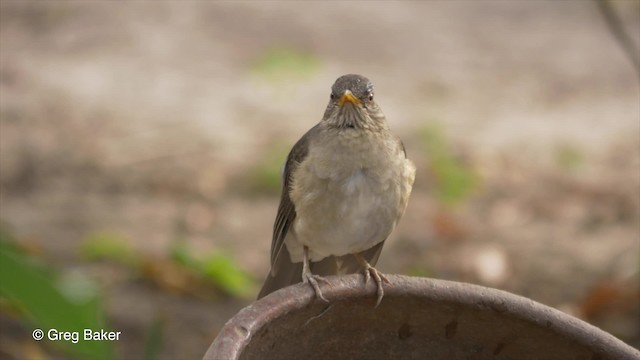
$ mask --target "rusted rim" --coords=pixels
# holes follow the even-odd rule
[[[404,296],[418,297],[430,301],[457,304],[468,308],[491,309],[504,315],[520,319],[538,326],[552,329],[559,335],[617,359],[640,359],[640,352],[611,335],[581,320],[529,299],[499,290],[471,284],[441,280],[393,275],[386,275],[392,285],[385,285],[385,298]],[[311,287],[303,284],[297,284],[277,291],[264,298],[249,305],[227,322],[205,354],[204,359],[237,359],[246,345],[250,342],[252,335],[257,333],[263,326],[284,315],[305,308],[311,301],[318,301]],[[333,286],[322,286],[323,294],[331,302],[359,298],[370,298],[372,306],[375,302],[376,285],[372,282],[363,287],[363,276],[356,274],[344,276],[333,276],[327,278]]]

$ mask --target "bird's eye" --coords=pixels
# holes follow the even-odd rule
[[[333,91],[330,95],[330,99],[333,100],[337,99],[336,98],[335,92],[334,94]]]
[[[369,101],[373,101],[374,96],[373,93],[369,93],[368,98]]]

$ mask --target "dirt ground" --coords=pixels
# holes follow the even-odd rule
[[[344,73],[362,73],[375,83],[377,100],[419,170],[407,213],[386,245],[377,268],[386,272],[464,281],[511,291],[579,317],[640,348],[640,91],[638,75],[609,32],[593,1],[567,1],[281,2],[105,2],[59,1],[0,1],[0,222],[26,247],[31,248],[60,272],[82,271],[100,282],[111,327],[127,335],[116,345],[121,359],[142,358],[149,330],[158,320],[164,328],[160,359],[200,358],[225,322],[251,300],[268,268],[271,231],[279,194],[251,189],[252,174],[280,147],[288,148],[321,118],[333,80]],[[157,268],[177,240],[200,252],[223,252],[256,281],[251,296],[235,297],[163,286],[152,273],[134,274],[124,265],[108,261],[88,261],[78,255],[80,245],[93,233],[107,231],[122,237]],[[470,192],[453,204],[441,202],[429,129],[438,129],[455,161],[478,179]],[[34,344],[29,326],[4,313],[0,343],[6,357],[65,358],[62,353],[46,344]],[[620,0],[611,2],[636,44],[640,44],[640,1]]]

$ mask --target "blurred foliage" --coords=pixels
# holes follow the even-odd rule
[[[459,157],[455,155],[453,150],[441,127],[435,124],[430,124],[421,131],[423,141],[429,161],[429,168],[434,178],[435,184],[435,193],[440,203],[446,206],[453,206],[465,200],[476,190],[479,185],[479,176],[473,169],[462,161]]]
[[[136,265],[139,261],[139,257],[132,249],[129,241],[124,237],[119,234],[112,232],[102,231],[104,232],[94,232],[88,235],[81,244],[80,252],[83,257],[89,260],[111,260],[128,265]]]
[[[96,285],[89,279],[78,274],[67,277],[57,276],[13,245],[14,242],[7,233],[0,231],[0,294],[26,313],[35,326],[42,328],[46,335],[48,329],[56,329],[60,331],[78,331],[82,337],[83,329],[101,330],[105,328],[103,309],[100,304]],[[56,345],[61,347],[70,354],[83,359],[109,359],[113,357],[112,343],[107,341],[85,341],[80,340],[75,344],[70,341],[55,341]]]
[[[245,297],[251,294],[253,287],[253,280],[230,258],[222,254],[215,253],[204,255],[194,255],[194,251],[182,243],[178,243],[171,248],[168,260],[154,257],[147,257],[134,251],[127,239],[116,233],[108,232],[96,232],[89,235],[81,245],[80,252],[84,257],[90,260],[109,260],[117,262],[132,268],[140,272],[147,278],[159,284],[167,285],[175,291],[190,293],[198,288],[197,282],[193,283],[194,279],[201,278],[214,285],[228,295],[236,297]],[[171,279],[166,278],[168,271],[173,273]]]
[[[191,250],[184,245],[179,243],[174,245],[171,252],[172,258],[175,262],[190,269],[199,275],[213,282],[229,295],[237,297],[247,297],[252,295],[254,282],[252,278],[247,273],[243,271],[231,257],[218,253],[212,253],[201,256],[195,256]]]
[[[408,269],[408,270],[405,275],[419,277],[424,277],[429,278],[434,277],[434,272],[431,270],[421,266],[417,265],[415,265]]]
[[[278,195],[281,190],[281,176],[284,164],[286,160],[289,151],[290,145],[276,144],[269,149],[264,155],[260,157],[255,166],[249,170],[246,179],[246,189],[249,193],[273,195]]]
[[[148,331],[148,335],[145,346],[145,360],[154,360],[159,358],[160,352],[162,350],[163,340],[164,321],[161,319],[156,319],[152,324]]]
[[[569,144],[563,144],[555,147],[555,159],[556,163],[561,169],[566,170],[573,171],[578,169],[584,164],[585,158],[581,151],[576,147]]]
[[[310,54],[304,53],[292,48],[283,46],[274,47],[265,52],[256,62],[253,67],[254,72],[269,79],[276,80],[286,78],[307,78],[316,72],[319,67],[320,63],[318,59]]]

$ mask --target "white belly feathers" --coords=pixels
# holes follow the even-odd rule
[[[294,262],[302,261],[302,245],[308,246],[311,261],[318,261],[330,255],[340,256],[364,251],[385,240],[391,232],[404,211],[413,180],[414,168],[410,161],[399,155],[402,151],[393,139],[384,140],[375,138],[359,139],[357,148],[349,137],[336,137],[329,151],[320,151],[311,144],[308,156],[299,166],[293,179],[293,186],[290,195],[296,210],[296,219],[284,242]]]

